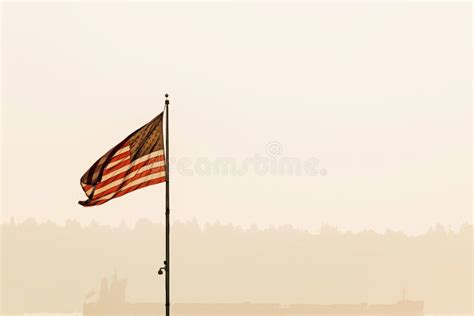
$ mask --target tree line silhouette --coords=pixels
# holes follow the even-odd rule
[[[217,223],[200,226],[197,221],[173,222],[171,235],[173,268],[172,301],[176,303],[242,303],[240,302],[294,304],[306,303],[321,304],[394,303],[400,299],[405,288],[408,299],[424,300],[426,313],[470,313],[472,309],[472,277],[473,226],[467,223],[455,231],[438,224],[423,234],[412,236],[389,230],[382,234],[369,230],[356,233],[339,231],[335,226],[323,225],[317,234],[295,229],[290,226],[260,229],[255,226],[246,229],[238,226]],[[16,224],[14,219],[1,225],[2,246],[1,313],[30,312],[79,312],[85,300],[93,300],[101,279],[115,272],[128,279],[127,300],[135,302],[161,302],[163,295],[164,280],[156,274],[164,258],[164,225],[143,219],[130,228],[124,224],[114,228],[93,222],[85,227],[71,220],[60,226],[52,222],[38,223],[32,218]]]

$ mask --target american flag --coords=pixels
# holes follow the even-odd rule
[[[95,162],[92,166],[82,177],[80,181],[81,186],[88,198],[86,201],[79,201],[79,204],[86,206],[93,206],[102,204],[114,198],[116,198],[141,188],[166,181],[165,158],[163,139],[163,112],[151,121],[130,135]]]

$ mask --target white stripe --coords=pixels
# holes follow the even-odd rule
[[[155,179],[160,178],[165,176],[165,172],[158,172],[160,173],[155,173],[145,177],[140,178],[131,182],[122,188],[118,191],[105,196],[98,199],[95,201],[107,200],[113,197],[117,193],[127,189],[130,187],[146,182]]]
[[[109,163],[105,169],[103,170],[105,170],[109,169],[122,162],[130,159],[130,156],[128,156],[126,157],[121,159],[113,162]]]
[[[123,153],[127,151],[130,151],[130,146],[127,145],[116,152],[113,157],[114,157]]]
[[[158,178],[164,177],[165,175],[165,171],[161,171],[163,172],[154,173],[149,175],[148,176],[137,179],[129,183],[120,190],[121,191],[125,190],[133,186]]]
[[[164,156],[164,152],[163,150],[159,150],[151,153],[142,157],[123,167],[114,171],[114,172],[102,176],[101,182],[111,178],[121,173],[126,171],[132,167],[147,160],[160,156]],[[93,186],[92,188],[87,191],[86,192],[87,195],[90,195],[94,188]],[[164,166],[164,161],[160,161],[161,162]]]
[[[118,169],[113,172],[103,176],[101,180],[101,182],[105,181],[117,175],[130,169],[131,165],[129,164],[128,164],[123,167]],[[95,186],[94,186],[86,192],[87,195],[91,194]],[[99,188],[96,192],[100,190]]]
[[[159,151],[153,152],[136,160],[132,163],[125,166],[113,172],[103,176],[101,180],[101,182],[113,177],[121,173],[138,164],[147,160],[163,155],[163,149]]]
[[[133,162],[131,166],[133,166],[147,160],[156,157],[165,155],[163,150],[158,150],[160,151],[156,151],[142,157],[134,161]]]
[[[108,179],[113,177],[121,173],[126,171],[131,168],[131,164],[128,164],[124,166],[123,167],[118,169],[113,172],[103,176],[101,180],[101,182],[108,180]]]
[[[114,166],[130,158],[130,156],[123,158],[119,160],[112,162],[107,165],[105,169],[106,170],[113,167]],[[131,151],[130,150],[130,146],[127,146],[117,151],[112,158],[113,158],[123,153]]]
[[[90,189],[85,192],[87,196],[89,196],[93,190],[94,188],[95,187],[91,187]]]
[[[152,168],[161,167],[159,166],[164,166],[164,161],[159,161],[148,165],[146,165],[132,172],[125,177],[123,177],[117,180],[110,183],[103,187],[96,190],[94,194],[99,194],[102,192],[106,191],[111,188],[115,186],[119,185],[124,182],[140,173],[148,170]]]

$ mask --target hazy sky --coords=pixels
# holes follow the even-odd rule
[[[417,233],[438,222],[455,226],[471,220],[471,123],[471,8],[469,4],[226,4],[78,3],[22,4],[4,3],[2,17],[2,219],[7,220],[13,216],[18,220],[30,217],[61,222],[69,218],[115,224],[123,220],[130,224],[143,217],[162,222],[164,214],[164,185],[151,186],[94,208],[83,208],[76,203],[85,198],[78,181],[94,161],[134,130],[147,122],[162,110],[165,91],[171,95],[171,156],[180,163],[174,165],[171,179],[172,219],[229,222],[236,224],[265,226],[289,224],[314,231],[324,222],[351,230],[392,228]],[[217,161],[232,161],[242,170],[245,161],[270,155],[276,162],[292,156],[302,163],[318,158],[318,175],[274,175],[253,169],[226,176],[207,168]]]

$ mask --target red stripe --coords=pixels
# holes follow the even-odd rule
[[[119,191],[114,197],[114,198],[119,197],[126,194],[138,189],[154,184],[156,184],[161,183],[166,181],[166,176],[150,180],[137,185],[131,187],[126,189],[127,190]]]
[[[106,180],[101,182],[96,185],[95,189],[98,189],[103,187],[111,183],[124,177],[128,174],[133,171],[134,168],[132,167]]]
[[[110,168],[105,168],[103,175],[106,175],[119,169],[127,165],[127,163],[130,163],[130,159],[128,159]],[[164,162],[165,158],[164,154],[161,155],[150,159],[160,158],[157,161],[163,160]]]
[[[145,161],[133,166],[130,168],[108,179],[101,182],[96,185],[95,189],[98,189],[107,185],[125,176],[130,173],[135,171],[149,164],[150,164],[164,160],[164,156],[158,156]]]
[[[111,198],[109,199],[98,201],[92,201],[86,205],[83,205],[87,207],[91,206],[100,205],[105,203],[112,199],[119,197],[136,190],[142,188],[155,184],[161,183],[166,181],[166,177],[161,177],[159,178],[153,179],[137,185],[131,187],[125,190],[119,192]]]
[[[165,166],[162,166],[158,167],[152,168],[142,172],[136,174],[136,175],[129,179],[102,192],[98,194],[93,196],[93,199],[98,199],[102,197],[118,191],[123,187],[130,183],[131,182],[155,173],[165,171]]]
[[[109,163],[109,164],[122,159],[127,157],[130,156],[130,152],[129,150],[113,157]]]
[[[104,169],[103,175],[106,175],[119,169],[131,163],[130,159],[127,159],[122,162],[108,169]]]
[[[94,187],[91,185],[86,184],[81,181],[81,185],[83,189],[84,192],[89,199],[90,195],[91,194],[86,193],[92,188]]]

